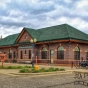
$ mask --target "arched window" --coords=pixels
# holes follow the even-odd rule
[[[12,50],[10,49],[8,53],[9,59],[13,58],[12,57]]]
[[[57,51],[57,59],[64,59],[64,48],[61,46],[60,46]]]
[[[74,50],[74,59],[76,60],[80,60],[80,51],[79,47],[75,47]]]
[[[86,51],[86,60],[88,60],[88,48]]]
[[[42,53],[42,59],[47,59],[47,50],[48,49],[44,48],[43,47],[42,51],[41,55]]]
[[[13,53],[13,58],[16,58],[17,56],[15,50]]]

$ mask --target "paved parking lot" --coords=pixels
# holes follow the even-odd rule
[[[31,75],[27,76],[12,76],[8,75],[0,74],[0,88],[87,88],[87,86],[79,85],[74,85],[73,81],[74,83],[74,74],[65,74],[53,75],[43,76],[45,75],[41,76],[29,76]]]

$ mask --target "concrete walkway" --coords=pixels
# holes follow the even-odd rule
[[[78,69],[75,67],[71,68],[70,66],[62,66],[48,65],[38,65],[40,69],[41,68],[48,68],[52,67],[59,68],[63,68],[67,71],[57,72],[53,72],[49,73],[51,72],[47,73],[35,73],[38,74],[36,75],[41,74],[39,75],[44,74],[42,75],[47,74],[65,74],[72,73],[74,71],[79,71],[77,70],[82,71],[87,71],[88,69]],[[19,70],[21,69],[0,69],[0,73],[2,74],[13,75],[20,75],[24,74],[25,75],[29,75],[27,74],[32,75],[32,74],[35,75],[32,73],[19,73]],[[10,63],[4,63],[4,66],[31,66],[31,64],[24,64]],[[1,62],[0,64],[1,66]]]

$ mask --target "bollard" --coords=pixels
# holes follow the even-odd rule
[[[35,68],[37,71],[39,69],[38,65],[36,65]]]

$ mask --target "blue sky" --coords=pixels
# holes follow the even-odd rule
[[[66,23],[84,32],[88,34],[88,0],[0,0],[0,35],[2,35],[2,37],[5,37],[11,34],[19,33],[24,28],[22,27],[36,28],[34,29],[42,28],[50,26],[58,25]]]

